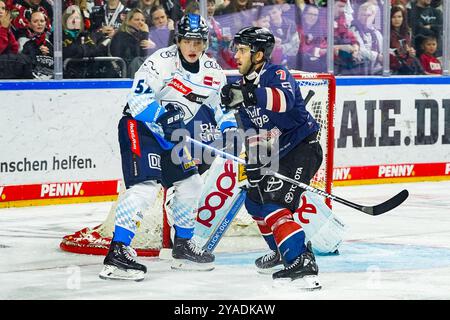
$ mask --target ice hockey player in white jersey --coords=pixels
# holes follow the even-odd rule
[[[142,214],[156,199],[160,183],[166,188],[174,187],[174,195],[171,206],[175,232],[172,254],[173,258],[172,269],[211,270],[215,259],[213,254],[198,247],[192,239],[200,193],[192,190],[202,190],[202,182],[196,165],[187,147],[178,148],[180,140],[184,137],[176,134],[182,132],[200,140],[215,131],[223,133],[236,126],[233,115],[225,115],[220,108],[220,90],[226,83],[226,77],[217,62],[204,54],[207,48],[208,28],[204,18],[195,14],[186,14],[179,22],[176,29],[176,44],[169,47],[158,50],[147,59],[136,73],[131,91],[127,99],[127,105],[118,126],[123,176],[127,190],[120,199],[117,207],[114,233],[108,254],[104,260],[104,266],[99,275],[101,279],[129,279],[137,281],[145,279],[146,267],[136,261],[134,251],[131,247],[131,242],[142,219]]]

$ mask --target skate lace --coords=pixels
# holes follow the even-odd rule
[[[302,255],[297,258],[296,259],[293,263],[286,268],[286,270],[289,270],[295,268],[298,264],[303,263],[304,263],[304,267],[305,266],[309,264],[313,261],[314,261],[314,257],[310,257],[312,256],[309,254],[305,254],[307,255]],[[306,262],[306,263],[303,262],[307,261]]]
[[[189,248],[191,249],[194,254],[199,255],[203,255],[204,251],[204,250],[199,247],[191,240],[189,240],[188,243]]]
[[[137,262],[136,261],[135,257],[137,257],[137,252],[131,247],[126,247],[126,250],[124,251],[125,255],[125,257],[129,260],[133,262]]]
[[[266,262],[272,260],[277,254],[277,252],[275,251],[271,251],[271,252],[267,254],[262,257],[262,262]]]

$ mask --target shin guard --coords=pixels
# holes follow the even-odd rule
[[[290,264],[306,250],[305,241],[305,234],[301,225],[293,220],[292,212],[289,209],[283,208],[275,211],[266,216],[264,220],[267,225],[272,231],[276,243],[283,260],[286,265]]]

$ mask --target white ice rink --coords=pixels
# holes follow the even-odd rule
[[[101,269],[103,256],[78,255],[61,251],[58,247],[62,237],[86,226],[93,227],[103,221],[112,203],[96,203],[20,208],[0,209],[0,299],[189,299],[247,299],[283,299],[450,299],[450,181],[440,182],[377,185],[334,188],[335,194],[357,203],[372,205],[382,202],[406,187],[410,192],[410,196],[403,205],[381,216],[373,217],[335,203],[334,210],[348,225],[349,231],[338,256],[317,256],[323,289],[316,292],[303,292],[289,288],[273,288],[271,277],[257,274],[253,263],[254,259],[265,251],[265,244],[261,238],[225,238],[216,251],[216,270],[209,272],[184,272],[171,270],[168,261],[160,261],[156,258],[139,258],[149,269],[146,280],[139,282],[105,281],[98,278],[98,273]]]

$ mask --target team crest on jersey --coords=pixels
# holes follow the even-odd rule
[[[216,85],[220,85],[220,81],[215,80],[212,76],[205,76],[203,82],[204,85],[211,86]]]
[[[213,84],[213,79],[214,81],[213,77],[209,76],[205,76],[203,82],[203,84],[210,86],[214,85]]]

